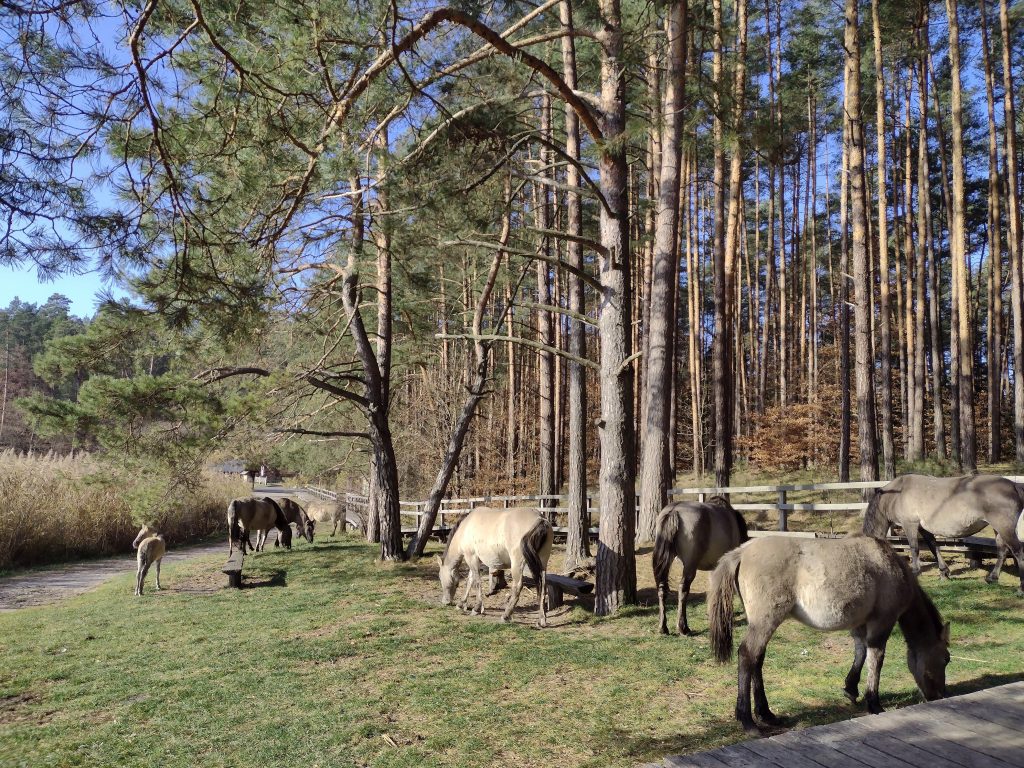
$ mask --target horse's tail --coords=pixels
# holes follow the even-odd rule
[[[241,545],[241,529],[239,523],[238,513],[236,507],[237,500],[234,500],[228,504],[227,515],[227,519],[229,530],[229,558],[233,552],[233,546],[236,541]]]
[[[656,535],[652,563],[653,574],[657,586],[667,582],[669,573],[675,554],[675,539],[679,529],[679,517],[674,508],[670,507],[660,512],[656,525]]]
[[[526,565],[530,570],[534,578],[539,584],[546,569],[540,558],[540,552],[553,530],[550,521],[540,517],[523,538],[521,544],[522,551]]]
[[[708,606],[710,630],[710,642],[715,659],[722,664],[731,659],[733,650],[733,620],[734,598],[738,588],[738,574],[742,553],[742,548],[736,548],[724,555],[711,575]]]

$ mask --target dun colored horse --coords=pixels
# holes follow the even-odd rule
[[[136,586],[134,594],[138,596],[142,596],[144,580],[151,566],[156,564],[156,589],[161,590],[160,576],[161,561],[166,552],[166,543],[163,535],[149,525],[143,525],[132,544],[133,548],[137,549],[137,573]]]
[[[768,706],[762,674],[766,646],[777,628],[786,618],[794,618],[810,627],[827,631],[849,630],[855,641],[854,660],[845,682],[844,693],[855,702],[864,661],[869,665],[864,700],[870,713],[882,712],[878,691],[886,641],[898,621],[908,646],[907,664],[925,700],[933,700],[945,696],[945,668],[948,663],[949,627],[918,583],[906,562],[882,539],[856,534],[843,539],[798,539],[771,537],[754,540],[724,556],[712,575],[709,603],[710,639],[715,658],[722,663],[731,658],[733,642],[733,598],[738,590],[747,617],[748,630],[739,650],[738,691],[735,715],[749,734],[761,733],[751,714],[751,686],[754,700],[754,715],[768,727],[781,724]]]
[[[262,499],[252,498],[238,498],[229,503],[227,511],[227,521],[229,529],[229,557],[232,553],[236,541],[244,553],[247,545],[252,548],[248,538],[248,531],[265,531],[272,527],[278,528],[280,541],[290,550],[292,536],[291,529],[280,507],[273,499],[267,497]]]
[[[283,513],[286,520],[289,524],[295,524],[297,532],[312,545],[314,537],[315,523],[298,503],[289,497],[284,497],[274,500],[269,497],[264,497],[264,501],[276,501]],[[257,535],[256,551],[263,551],[268,531],[264,528]],[[273,542],[275,547],[280,546],[280,537]]]
[[[1020,591],[1024,594],[1024,552],[1016,527],[1024,501],[1024,488],[1003,477],[983,475],[951,478],[942,478],[911,474],[896,478],[878,491],[870,503],[865,515],[863,530],[870,535],[884,537],[892,523],[903,529],[911,551],[911,567],[915,574],[920,572],[918,534],[922,538],[936,559],[942,577],[949,577],[949,570],[936,546],[935,536],[958,538],[971,535],[990,525],[995,530],[998,553],[994,567],[986,577],[988,583],[998,580],[1006,555],[1012,553],[1017,563],[1020,580]]]
[[[659,515],[656,526],[656,536],[652,564],[659,600],[659,627],[661,634],[668,634],[666,612],[669,571],[676,556],[683,562],[683,571],[679,588],[677,630],[681,636],[690,634],[687,617],[686,604],[691,584],[698,570],[711,571],[722,556],[748,539],[747,527],[743,518],[723,496],[712,496],[707,503],[691,502],[676,502],[665,507]]]
[[[466,610],[472,586],[477,586],[477,602],[474,611],[480,615],[484,614],[482,581],[480,567],[485,565],[492,573],[497,570],[510,570],[512,575],[512,589],[502,620],[508,622],[521,594],[524,568],[529,567],[538,587],[540,626],[547,626],[544,596],[546,589],[546,569],[553,542],[553,529],[550,523],[533,508],[513,508],[505,509],[478,507],[461,520],[450,533],[443,555],[437,559],[442,590],[442,604],[451,605],[458,587],[460,563],[464,560],[469,570],[466,592],[460,607]]]

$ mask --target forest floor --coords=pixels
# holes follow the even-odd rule
[[[93,591],[51,605],[0,614],[0,765],[235,766],[626,766],[730,743],[744,738],[733,718],[735,666],[714,664],[708,650],[704,573],[694,585],[690,615],[695,637],[659,636],[648,548],[639,555],[640,603],[611,618],[596,619],[584,603],[556,609],[549,629],[537,630],[535,593],[525,590],[511,626],[498,621],[505,593],[487,599],[487,616],[477,618],[442,605],[433,558],[405,564],[374,563],[375,547],[350,536],[297,543],[292,552],[268,551],[247,559],[245,590],[222,589],[222,553],[167,565],[163,591],[132,597],[133,574],[118,575]],[[952,581],[940,581],[929,565],[922,580],[953,629],[950,692],[960,693],[1023,678],[1024,631],[1014,569],[1005,570],[999,586],[983,584],[983,574],[954,559]],[[853,650],[843,634],[821,634],[787,621],[770,646],[764,672],[773,708],[800,726],[844,719],[862,711],[848,704],[840,690]],[[898,629],[889,643],[881,700],[889,708],[918,701]]]

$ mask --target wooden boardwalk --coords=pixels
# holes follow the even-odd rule
[[[746,740],[723,748],[696,754],[668,757],[657,768],[886,768],[1024,768],[1024,681],[965,695],[831,724],[790,731],[771,738]]]

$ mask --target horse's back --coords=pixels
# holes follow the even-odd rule
[[[884,614],[895,620],[910,599],[913,577],[887,543],[869,536],[854,535],[843,539],[813,539],[780,537],[767,537],[753,540],[743,547],[739,571],[740,592],[751,623],[777,623],[789,616],[813,627],[828,630],[849,629],[864,623],[872,616]]]
[[[158,534],[147,538],[141,542],[138,548],[138,560],[152,563],[162,558],[166,552],[166,544],[164,538]]]
[[[675,502],[666,506],[660,516],[675,515],[679,521],[675,538],[677,552],[685,563],[689,560],[696,560],[698,570],[712,570],[724,554],[740,544],[741,535],[736,519],[736,513],[728,507],[695,502]]]
[[[1019,516],[1022,504],[1021,495],[1015,483],[1001,476],[989,475],[943,478],[920,475],[907,475],[902,478],[903,482],[899,495],[899,518],[909,523],[917,522],[934,535],[956,537],[971,535],[985,527],[986,523],[1004,517],[1014,520]]]
[[[456,534],[458,538],[457,545],[465,556],[474,555],[490,568],[507,568],[511,566],[512,558],[520,553],[523,540],[542,518],[535,508],[508,508],[476,507],[460,523]],[[542,548],[541,559],[545,565],[550,551],[551,536],[550,531],[546,545]]]

